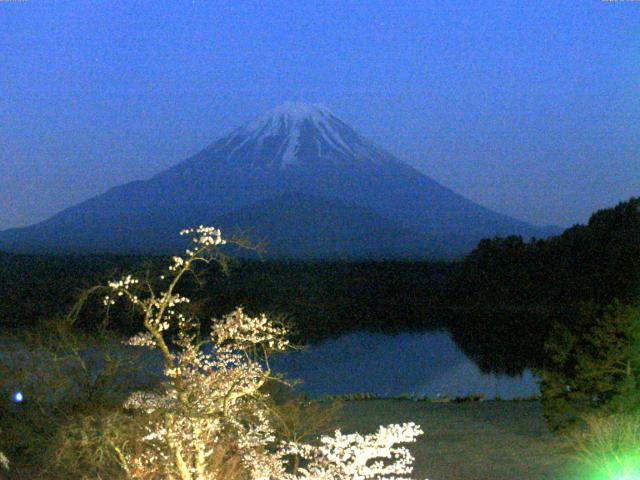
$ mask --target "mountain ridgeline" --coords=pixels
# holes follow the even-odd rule
[[[508,235],[541,238],[557,232],[554,228],[538,228],[484,208],[451,191],[367,140],[323,107],[287,102],[257,120],[238,128],[190,158],[147,180],[124,184],[63,211],[40,224],[0,232],[0,250],[19,253],[97,253],[162,254],[175,252],[184,246],[176,232],[185,227],[202,224],[219,226],[227,234],[238,234],[266,244],[266,257],[298,259],[373,259],[450,258],[466,254],[483,238]]]

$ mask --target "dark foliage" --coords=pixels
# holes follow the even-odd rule
[[[419,262],[245,262],[237,265],[228,276],[212,275],[207,286],[208,296],[204,307],[207,317],[216,317],[238,305],[243,305],[252,313],[265,311],[284,318],[292,324],[294,339],[299,342],[314,342],[354,330],[380,331],[390,333],[411,330],[432,330],[445,327],[443,311],[446,307],[446,281],[453,266],[446,264]]]
[[[599,211],[592,215],[587,225],[577,225],[565,231],[562,235],[545,240],[533,239],[529,242],[515,236],[481,241],[476,249],[466,258],[456,276],[454,289],[456,298],[464,304],[537,306],[542,305],[575,305],[582,302],[593,301],[601,305],[608,305],[615,297],[626,303],[633,302],[640,290],[640,199],[632,199],[613,208]]]
[[[455,322],[449,325],[458,343],[483,365],[506,371],[517,371],[524,366],[542,367],[547,356],[543,346],[556,325],[572,325],[585,302],[604,308],[616,299],[626,305],[632,304],[638,296],[640,284],[640,199],[634,198],[613,208],[599,211],[592,215],[587,225],[577,225],[565,231],[562,235],[544,240],[532,239],[528,242],[514,236],[481,241],[478,246],[453,273],[451,284],[451,304],[461,306],[469,316],[460,315],[453,317]]]
[[[580,313],[569,323],[556,325],[546,345],[548,359],[546,368],[540,371],[542,401],[545,418],[549,427],[555,431],[563,431],[592,413],[622,414],[637,413],[640,403],[640,308],[626,305],[616,301],[603,309],[593,304],[585,305]]]
[[[328,337],[355,330],[394,332],[410,330],[430,330],[445,327],[442,312],[446,303],[445,283],[452,268],[450,264],[418,262],[281,262],[239,261],[231,264],[227,272],[214,265],[202,277],[187,284],[185,292],[192,298],[194,313],[204,319],[217,318],[238,306],[244,306],[249,313],[266,312],[287,321],[293,329],[294,341],[302,343],[315,342]],[[117,278],[124,272],[137,271],[143,273],[159,269],[165,262],[163,257],[67,256],[10,256],[0,260],[0,321],[3,327],[17,328],[25,327],[66,314],[85,288]],[[105,319],[100,298],[96,295],[87,302],[80,315],[79,324],[91,329]],[[110,325],[127,334],[132,333],[137,324],[130,311],[116,309],[109,312]]]
[[[131,256],[95,256],[91,255],[63,256],[19,255],[0,255],[0,326],[5,328],[20,329],[65,316],[84,290],[112,279],[120,272],[140,268],[148,260]],[[96,322],[103,318],[101,303],[95,300],[88,303],[82,318],[94,326]]]

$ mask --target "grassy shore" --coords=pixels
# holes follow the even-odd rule
[[[419,402],[404,400],[345,401],[341,417],[344,434],[356,431],[367,433],[374,431],[378,425],[413,421],[421,425],[425,433],[416,443],[408,445],[416,459],[412,478],[436,480],[576,480],[581,477],[575,464],[570,455],[570,449],[561,440],[548,432],[544,423],[540,404],[536,402],[491,401],[454,404]]]

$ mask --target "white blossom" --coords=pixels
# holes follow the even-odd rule
[[[320,446],[290,443],[286,447],[286,453],[298,455],[309,462],[306,467],[298,470],[301,475],[289,475],[285,477],[289,480],[332,480],[347,479],[360,480],[375,479],[404,480],[408,477],[397,476],[408,474],[413,470],[413,458],[407,448],[394,446],[398,443],[415,442],[416,437],[423,433],[420,427],[413,423],[407,423],[400,425],[379,426],[377,433],[363,436],[357,433],[346,435],[337,430],[333,436],[323,436],[320,440]]]
[[[214,324],[212,333],[216,345],[220,348],[224,348],[225,343],[230,343],[233,348],[241,349],[247,346],[262,344],[272,350],[281,351],[285,350],[289,345],[286,335],[286,329],[274,326],[267,318],[266,315],[262,314],[256,317],[251,317],[245,314],[242,308],[238,308],[227,315],[220,321]]]
[[[218,228],[200,226],[181,231],[181,235],[191,235],[195,247],[186,250],[185,257],[172,256],[168,275],[159,278],[168,289],[155,294],[149,285],[142,289],[138,280],[129,275],[108,284],[113,293],[104,297],[105,306],[115,304],[114,295],[129,302],[144,315],[146,331],[130,338],[125,343],[130,346],[159,348],[165,359],[165,382],[156,392],[134,392],[124,403],[124,407],[148,416],[145,430],[140,432],[139,440],[144,450],[134,456],[125,452],[126,469],[134,479],[171,478],[186,480],[219,480],[219,475],[210,464],[213,453],[224,444],[239,458],[248,478],[255,480],[352,480],[384,479],[399,480],[412,471],[413,458],[407,449],[395,444],[412,442],[423,432],[413,423],[382,427],[373,435],[343,434],[337,430],[333,436],[323,436],[317,445],[293,443],[277,445],[272,421],[261,388],[270,376],[266,359],[268,352],[285,350],[289,346],[286,329],[276,325],[263,314],[252,317],[239,308],[215,321],[207,339],[199,339],[199,324],[182,308],[190,299],[173,292],[178,279],[197,262],[210,260],[209,250],[225,243]],[[287,473],[287,457],[297,455],[303,459],[303,467],[294,473]],[[175,332],[171,352],[165,337],[167,331]]]
[[[141,332],[131,337],[123,343],[129,346],[142,347],[146,347],[150,348],[155,347],[155,343],[152,336],[149,332]]]

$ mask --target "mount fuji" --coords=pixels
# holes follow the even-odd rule
[[[266,257],[309,259],[443,258],[462,255],[474,247],[481,238],[512,234],[542,237],[558,232],[552,227],[539,228],[487,209],[448,189],[364,138],[324,107],[299,103],[285,103],[258,119],[236,129],[195,155],[147,180],[124,184],[63,211],[37,225],[0,232],[0,250],[24,253],[167,253],[183,248],[177,232],[187,226],[207,224],[223,228],[223,234],[237,231],[254,240],[266,242]]]

